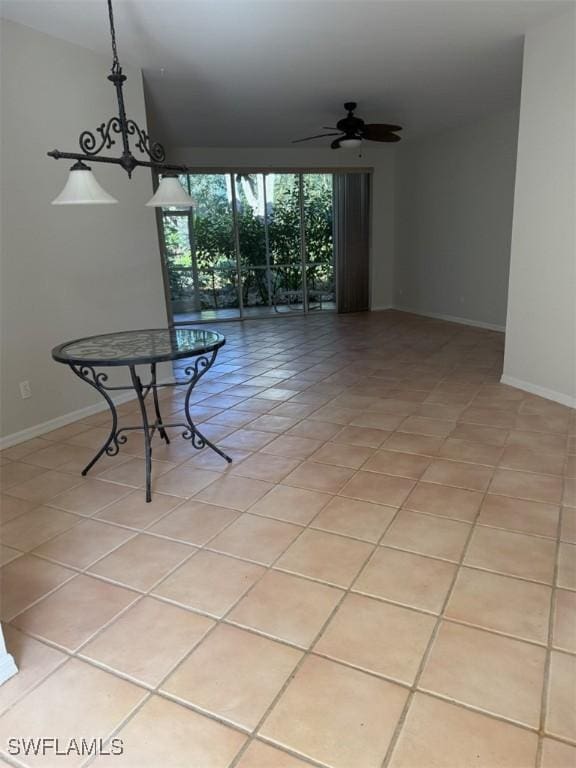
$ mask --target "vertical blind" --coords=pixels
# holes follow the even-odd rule
[[[370,173],[347,173],[334,175],[334,232],[336,252],[337,288],[337,306],[340,313],[367,311],[370,307],[369,277],[370,269]]]

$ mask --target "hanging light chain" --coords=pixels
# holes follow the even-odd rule
[[[121,68],[118,57],[116,37],[112,4],[112,0],[107,0],[110,30],[113,58],[112,73],[117,74],[121,72]]]

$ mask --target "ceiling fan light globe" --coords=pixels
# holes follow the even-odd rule
[[[355,137],[351,137],[347,138],[339,139],[339,147],[346,149],[354,149],[360,147],[362,144],[362,139]]]

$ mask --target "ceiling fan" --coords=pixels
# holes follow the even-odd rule
[[[336,127],[323,127],[327,130],[336,132],[320,134],[293,141],[292,143],[299,143],[322,137],[337,136],[331,143],[331,149],[347,148],[352,149],[360,146],[363,140],[367,140],[379,142],[396,142],[401,140],[400,136],[396,135],[396,132],[402,130],[402,126],[380,123],[366,123],[360,118],[354,115],[357,106],[356,102],[345,102],[344,107],[347,111],[347,116],[336,123]]]

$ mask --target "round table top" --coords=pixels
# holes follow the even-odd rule
[[[125,331],[82,338],[67,342],[52,349],[52,356],[56,361],[69,364],[78,364],[110,366],[135,365],[168,361],[190,357],[214,351],[224,345],[226,338],[215,330],[192,328],[168,328]]]

